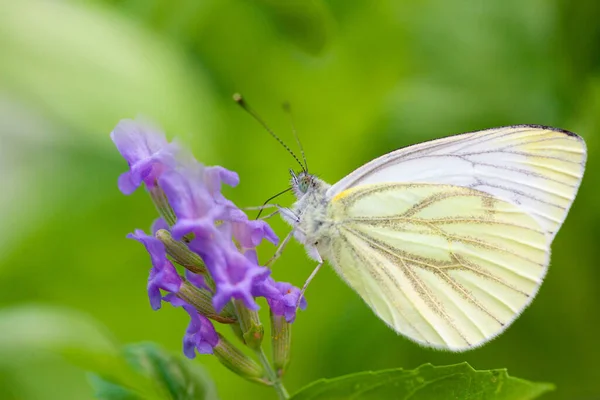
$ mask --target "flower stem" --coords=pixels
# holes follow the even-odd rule
[[[270,381],[272,382],[273,386],[277,393],[280,400],[284,400],[289,399],[289,395],[283,384],[275,372],[272,368],[262,348],[258,348],[256,352],[267,374]]]

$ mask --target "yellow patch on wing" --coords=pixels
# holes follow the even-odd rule
[[[340,200],[351,194],[353,192],[353,188],[343,191],[335,196],[333,197],[332,201],[335,202]]]

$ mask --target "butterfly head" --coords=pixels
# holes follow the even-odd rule
[[[297,173],[290,169],[292,189],[297,198],[301,197],[305,194],[313,187],[314,187],[316,178],[312,175],[305,171]]]

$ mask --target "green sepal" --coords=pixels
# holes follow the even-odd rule
[[[187,281],[184,281],[181,286],[177,296],[192,306],[201,314],[220,323],[227,324],[235,324],[237,320],[236,316],[231,314],[226,307],[220,314],[215,311],[212,301],[212,294],[206,290],[197,288]]]
[[[157,210],[161,216],[166,222],[169,226],[173,226],[176,222],[176,217],[174,212],[168,201],[167,197],[163,190],[157,185],[156,185],[148,189],[151,198],[154,203]]]
[[[286,368],[290,361],[291,357],[291,337],[292,339],[291,331],[292,325],[285,320],[285,317],[273,315],[272,311],[270,316],[271,324],[271,339],[273,354],[273,364],[278,377],[281,377],[285,372]]]
[[[239,324],[231,324],[230,326],[236,337],[245,345],[247,345],[243,336],[243,332]]]
[[[156,232],[155,235],[164,245],[167,253],[176,263],[184,267],[194,273],[204,275],[205,279],[208,277],[206,266],[202,258],[190,250],[185,242],[176,240],[174,239],[169,231],[162,229]]]
[[[266,385],[271,385],[271,383],[265,376],[265,372],[262,366],[249,357],[230,342],[226,338],[219,334],[219,342],[214,348],[214,354],[217,358],[224,366],[238,375],[250,381]]]
[[[260,349],[264,335],[264,328],[260,321],[257,311],[250,310],[244,305],[243,301],[236,299],[232,301],[240,324],[244,341],[247,346],[255,350]]]

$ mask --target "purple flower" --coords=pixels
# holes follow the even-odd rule
[[[185,279],[195,287],[207,290],[211,293],[213,306],[218,313],[233,299],[241,300],[248,309],[257,310],[256,297],[265,297],[274,314],[285,318],[290,324],[295,318],[301,290],[288,283],[274,281],[270,276],[271,271],[259,264],[256,248],[264,239],[276,245],[279,238],[265,221],[249,220],[247,215],[221,193],[223,184],[234,187],[240,183],[238,174],[219,166],[207,167],[197,162],[189,151],[180,148],[176,143],[168,143],[163,133],[150,125],[131,120],[121,120],[110,136],[129,165],[129,170],[119,177],[119,189],[127,195],[144,183],[161,213],[169,222],[162,218],[155,220],[152,226],[153,236],[160,229],[168,230],[174,239],[183,241],[177,245],[168,241],[169,253],[195,257],[186,252],[191,251],[200,256],[210,275],[197,274],[185,269]],[[194,358],[196,353],[211,354],[220,339],[211,321],[190,304],[180,299],[177,295],[184,280],[167,257],[165,246],[159,239],[138,230],[126,237],[142,242],[150,255],[152,262],[147,288],[151,306],[155,310],[160,309],[163,300],[183,309],[190,315],[190,322],[183,339],[183,351],[187,357]],[[300,309],[306,309],[306,301],[303,297],[298,305]],[[207,279],[214,281],[214,290],[206,284]]]
[[[183,340],[183,351],[187,358],[194,359],[196,350],[201,354],[213,354],[213,349],[218,343],[219,339],[214,327],[209,319],[204,316],[199,314],[195,308],[173,294],[169,294],[163,299],[176,307],[183,307],[186,312],[190,315],[191,320]]]
[[[150,188],[154,186],[156,180],[162,172],[175,164],[174,155],[178,148],[176,144],[169,144],[161,131],[147,123],[136,120],[125,119],[120,121],[111,133],[111,138],[129,165],[130,170],[122,174],[118,180],[119,189],[125,194],[131,194],[144,182]]]
[[[215,222],[222,217],[225,211],[224,207],[216,204],[213,197],[209,192],[205,184],[200,170],[196,169],[187,170],[171,170],[164,172],[159,181],[159,185],[164,191],[177,217],[177,221],[172,228],[172,234],[174,238],[178,240],[187,234],[193,233],[197,236],[204,237],[209,237],[213,235],[215,230]]]
[[[258,297],[263,297],[269,300],[276,301],[281,300],[283,296],[280,291],[273,279],[269,277],[269,278],[263,280],[254,284],[252,288],[252,292],[253,296]]]
[[[152,309],[157,311],[161,306],[161,294],[160,289],[173,293],[177,293],[182,283],[182,280],[172,263],[167,259],[166,252],[163,243],[159,240],[152,236],[147,235],[141,230],[137,230],[132,234],[128,234],[127,237],[138,241],[145,246],[151,257],[153,267],[151,268],[149,276],[147,289]]]
[[[253,295],[253,288],[260,285],[270,275],[268,268],[260,267],[256,261],[256,257],[246,257],[246,251],[252,251],[265,238],[275,243],[278,237],[264,221],[248,221],[247,216],[230,201],[224,198],[219,191],[222,183],[234,185],[238,182],[237,175],[221,167],[206,168],[198,164],[191,164],[185,169],[167,171],[159,178],[159,184],[164,191],[178,219],[172,229],[173,238],[179,239],[193,232],[194,238],[188,246],[202,258],[216,285],[216,289],[213,304],[216,310],[221,310],[230,299],[241,299],[247,307],[254,310],[258,308]],[[233,241],[234,237],[243,248],[241,253]]]
[[[246,216],[245,220],[238,221],[233,223],[233,236],[243,248],[255,248],[264,238],[274,244],[278,244],[278,237],[269,225],[265,221],[257,220],[248,220]]]
[[[224,183],[231,187],[236,187],[239,183],[239,178],[238,174],[219,166],[214,166],[204,168],[204,181],[209,192],[217,202],[232,204],[220,193],[222,184]]]
[[[190,248],[202,257],[216,285],[216,290],[213,300],[213,305],[218,312],[232,299],[241,299],[249,309],[255,310],[259,308],[254,299],[253,292],[253,287],[260,284],[270,275],[270,269],[259,266],[248,259],[237,249],[231,240],[224,237],[223,229],[215,230],[215,236],[211,238],[196,238],[189,244]]]
[[[274,286],[279,290],[281,297],[277,298],[267,298],[268,303],[274,315],[284,316],[288,323],[292,323],[296,317],[296,308],[301,290],[289,283],[285,282],[274,282]],[[306,309],[307,303],[303,296],[298,307],[302,310]]]

